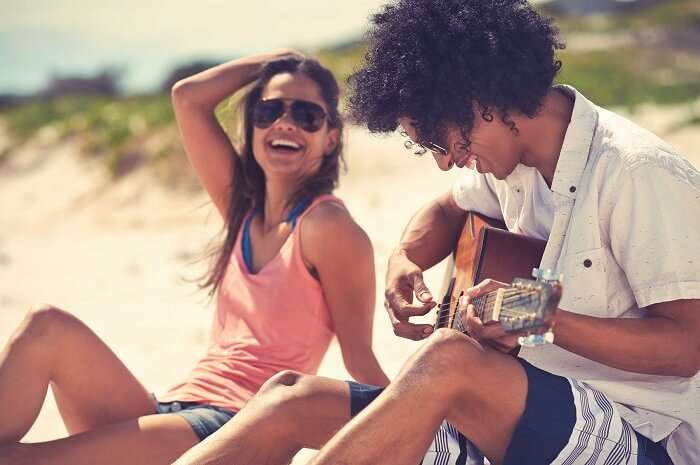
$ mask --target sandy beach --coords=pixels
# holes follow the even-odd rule
[[[86,322],[118,355],[147,388],[158,394],[184,377],[205,350],[212,305],[192,281],[203,269],[202,263],[193,263],[221,227],[221,221],[203,192],[170,191],[157,185],[144,170],[108,186],[99,163],[79,157],[73,142],[50,143],[38,141],[27,145],[0,168],[0,342],[4,343],[32,305],[50,303],[70,311]],[[378,281],[373,346],[384,369],[393,377],[418,343],[395,337],[382,307],[383,282],[388,254],[397,242],[405,224],[419,206],[448,189],[460,171],[439,172],[429,155],[418,159],[403,149],[400,136],[375,137],[358,128],[349,128],[346,155],[349,167],[337,192],[373,241]],[[666,138],[696,165],[700,167],[700,126],[672,130],[676,109],[662,109],[644,108],[632,118]],[[24,440],[32,442],[58,438],[66,434],[53,399],[49,395],[39,418]],[[323,361],[319,375],[348,378],[335,342]],[[443,270],[439,266],[426,274],[427,283],[437,297],[440,293]],[[311,453],[303,450],[293,463],[303,465]]]

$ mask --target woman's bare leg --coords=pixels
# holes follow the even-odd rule
[[[23,437],[35,421],[45,398],[48,386],[52,387],[58,407],[69,433],[74,434],[105,425],[154,413],[156,404],[148,392],[117,357],[85,324],[69,313],[52,306],[42,306],[30,311],[0,354],[0,403],[3,407],[3,414],[0,423],[0,444],[15,443]]]
[[[0,465],[164,465],[169,464],[187,449],[197,443],[198,439],[188,422],[182,417],[172,414],[146,416],[104,426],[68,437],[48,442],[27,444],[19,443],[0,445]]]
[[[285,371],[276,375],[267,382],[256,396],[230,421],[218,431],[182,456],[174,465],[279,465],[288,463],[301,448],[321,448],[350,418],[350,396],[348,384],[342,381]]]

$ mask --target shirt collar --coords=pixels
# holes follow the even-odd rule
[[[575,199],[588,158],[591,145],[598,119],[598,114],[594,105],[573,87],[566,85],[557,85],[556,88],[565,92],[574,98],[574,106],[570,122],[567,129],[553,178],[551,190],[556,193],[571,199]]]

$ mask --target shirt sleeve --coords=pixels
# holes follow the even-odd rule
[[[468,169],[462,178],[455,182],[452,189],[453,197],[457,205],[466,211],[474,211],[494,219],[503,219],[503,215],[500,203],[494,187],[485,174],[481,174],[474,170]]]
[[[627,174],[616,192],[616,200],[611,212],[610,223],[610,237],[612,254],[623,269],[639,307],[645,307],[656,303],[681,299],[700,299],[700,173],[688,164],[674,163],[667,166],[650,164],[639,166]]]

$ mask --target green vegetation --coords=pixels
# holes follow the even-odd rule
[[[322,64],[332,70],[336,78],[341,86],[345,86],[348,78],[354,70],[362,66],[364,62],[364,57],[366,46],[364,41],[359,40],[331,48],[319,50],[315,55]]]
[[[604,33],[626,31],[632,32],[651,29],[664,30],[676,29],[688,27],[698,27],[700,23],[700,3],[696,0],[667,0],[656,5],[636,11],[606,15],[592,15],[585,17],[558,17],[549,10],[546,4],[541,7],[542,11],[550,16],[556,17],[556,21],[562,31],[567,33],[578,32],[585,32]]]
[[[157,160],[157,155],[164,149],[159,146],[155,153],[146,153],[145,146],[147,142],[172,126],[174,119],[168,95],[162,95],[122,98],[112,98],[101,96],[80,95],[62,97],[47,101],[37,100],[7,109],[0,114],[5,125],[14,139],[14,146],[20,146],[40,130],[50,130],[52,140],[60,141],[70,137],[77,137],[85,155],[104,158],[107,170],[114,177],[118,177],[150,159]]]
[[[163,95],[117,99],[100,96],[83,95],[63,97],[47,101],[37,100],[15,107],[9,108],[1,114],[11,132],[21,139],[29,137],[42,127],[53,126],[63,137],[72,134],[88,132],[101,139],[108,146],[116,148],[122,145],[132,135],[137,135],[170,123],[173,119],[169,98]]]
[[[631,109],[644,102],[651,102],[661,104],[673,104],[686,102],[700,97],[700,72],[682,68],[675,63],[673,55],[656,50],[642,50],[622,47],[614,49],[579,52],[564,52],[559,54],[564,66],[557,80],[574,86],[596,103],[602,106],[624,106]]]

